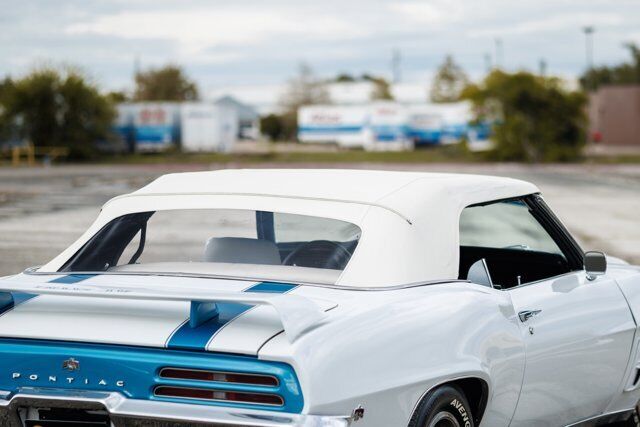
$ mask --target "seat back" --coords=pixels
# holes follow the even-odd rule
[[[281,265],[280,253],[275,243],[267,240],[247,238],[225,237],[215,237],[210,239],[206,242],[203,260],[207,262],[232,263],[253,264]]]

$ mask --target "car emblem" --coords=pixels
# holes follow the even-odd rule
[[[80,362],[77,360],[73,358],[69,358],[63,362],[62,368],[69,371],[76,371],[80,369]]]

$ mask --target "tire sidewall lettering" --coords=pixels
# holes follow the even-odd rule
[[[457,412],[457,413],[460,417],[464,427],[471,427],[471,423],[470,418],[466,409],[463,403],[456,398],[455,398],[450,402],[450,406],[452,406]]]

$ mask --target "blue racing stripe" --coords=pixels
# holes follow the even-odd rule
[[[218,310],[219,314],[217,316],[195,328],[190,327],[188,320],[178,328],[170,338],[167,344],[167,348],[204,351],[208,342],[212,336],[226,324],[241,314],[252,308],[252,305],[232,303],[217,303]]]
[[[20,293],[4,293],[0,293],[0,316],[11,310],[17,306],[37,296],[36,294]]]
[[[49,281],[49,283],[53,283],[72,284],[80,282],[96,276],[95,274],[72,274],[64,276]]]
[[[176,330],[168,340],[166,347],[173,349],[194,350],[205,351],[207,344],[214,335],[227,324],[242,314],[254,307],[253,305],[234,303],[217,303],[218,310],[219,314],[215,317],[197,327],[193,328],[189,325],[189,318]],[[262,282],[244,290],[244,292],[285,293],[297,288],[297,285],[293,285],[280,283]]]
[[[295,289],[297,285],[269,282],[263,282],[257,284],[244,291],[247,292],[256,292],[261,293],[259,292],[270,293],[285,293]]]

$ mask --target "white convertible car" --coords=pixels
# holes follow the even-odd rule
[[[93,225],[74,244],[48,263],[0,281],[0,425],[26,427],[213,426],[500,427],[590,425],[639,425],[635,407],[640,399],[640,360],[638,322],[640,318],[640,269],[597,252],[584,253],[546,204],[534,185],[511,179],[483,176],[359,171],[285,170],[232,170],[165,175],[140,190],[108,201]]]

